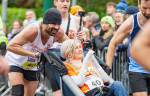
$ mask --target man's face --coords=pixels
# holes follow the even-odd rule
[[[93,26],[92,20],[91,22],[89,19],[90,17],[89,16],[85,16],[86,20],[86,27],[89,28]]]
[[[35,18],[35,14],[31,11],[27,11],[29,12],[26,12],[26,18],[29,22],[32,18]]]
[[[54,0],[54,3],[57,8],[61,13],[66,12],[68,12],[68,10],[70,6],[70,0]]]
[[[141,0],[141,3],[139,3],[139,7],[141,12],[146,19],[150,19],[150,0],[149,1]]]
[[[111,16],[113,15],[115,11],[115,7],[113,6],[107,6],[107,14]]]
[[[46,24],[46,26],[44,30],[51,36],[55,36],[58,31],[60,28],[60,24]]]
[[[125,20],[131,16],[131,14],[124,14],[124,18]]]

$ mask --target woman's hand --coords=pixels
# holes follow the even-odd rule
[[[91,30],[93,37],[94,37],[100,34],[100,30],[95,30],[94,26],[93,28],[92,26]]]

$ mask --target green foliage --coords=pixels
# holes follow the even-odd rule
[[[36,8],[43,7],[43,0],[36,0],[35,5]]]
[[[11,7],[24,8],[38,8],[41,7],[39,8],[43,7],[43,0],[8,0],[8,6]]]
[[[25,13],[27,9],[25,8],[14,8],[16,7],[10,8],[11,7],[7,8],[7,17],[6,26],[8,29],[9,30],[13,29],[12,28],[12,24],[14,20],[21,20],[23,22],[24,19],[25,21]],[[36,14],[37,18],[44,16],[43,15],[43,9],[41,8],[35,8],[37,9],[33,8],[35,9],[32,8],[32,10],[34,10]],[[1,5],[0,7],[0,13],[1,11]]]
[[[23,21],[25,19],[25,15],[26,9],[22,8],[8,8],[7,11],[7,18],[6,25],[9,30],[12,28],[12,24],[14,20],[19,20]]]
[[[22,20],[22,22],[25,18],[25,13],[28,7],[29,8],[30,8],[35,11],[37,18],[42,17],[43,15],[43,0],[7,0],[9,1],[8,3],[7,16],[7,20],[6,25],[9,30],[11,30],[12,26],[12,22],[17,19],[18,20]],[[101,18],[106,15],[106,3],[110,1],[115,2],[116,4],[122,0],[77,0],[77,5],[80,5],[86,12],[87,13],[93,11],[94,11],[99,14],[100,18]],[[128,6],[133,5],[137,5],[138,0],[127,0],[127,4]],[[1,11],[1,5],[0,7],[0,13]],[[55,7],[54,5],[51,6]],[[0,0],[1,1],[3,0]]]
[[[110,1],[113,2],[117,3],[116,4],[122,0],[77,0],[77,5],[80,5],[86,12],[87,13],[93,11],[94,11],[99,14],[100,18],[101,18],[106,15],[106,3]],[[127,4],[128,6],[133,5],[137,6],[138,2],[137,4],[138,0],[126,0],[127,2]]]

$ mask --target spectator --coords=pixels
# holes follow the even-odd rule
[[[117,11],[118,11],[122,12],[126,10],[128,6],[127,7],[126,0],[122,0],[122,1],[118,3],[115,9]]]
[[[80,19],[79,17],[69,14],[68,12],[70,5],[70,0],[63,0],[63,2],[62,2],[59,0],[54,0],[54,4],[61,13],[62,15],[62,22],[61,27],[68,36],[68,37],[73,39],[76,38],[82,41],[85,37],[85,34],[82,32],[78,32]]]
[[[23,26],[25,26],[29,24],[33,23],[37,21],[36,19],[36,15],[34,11],[30,9],[29,8],[26,12],[26,18],[23,23]]]
[[[112,17],[110,16],[106,16],[102,18],[101,21],[101,28],[99,34],[96,34],[93,32],[94,39],[93,37],[93,43],[94,49],[98,49],[101,50],[105,47],[107,47],[112,37],[114,32],[113,27],[114,21]],[[98,33],[97,31],[96,33]]]
[[[88,63],[82,63],[83,60],[82,59],[84,58],[83,51],[80,41],[74,39],[70,39],[65,41],[64,41],[61,47],[61,52],[63,56],[68,60],[65,61],[65,65],[68,69],[68,75],[70,75],[73,80],[80,88],[82,92],[86,94],[89,91],[94,88],[99,87],[99,88],[103,86],[104,84],[103,85],[102,77],[100,78],[98,74],[100,74],[100,72],[96,71],[96,67],[95,69],[94,64]],[[112,83],[108,86],[110,89],[110,90],[106,96],[128,96],[128,95],[123,85],[123,84],[118,81],[116,81]],[[102,96],[99,94],[101,93],[94,95],[96,96]],[[95,82],[96,84],[95,86],[90,83],[94,83]],[[100,82],[98,85],[95,81]]]
[[[124,15],[120,12],[122,11],[116,11],[114,18],[115,24],[115,33],[124,21]],[[129,44],[128,40],[129,42],[129,36],[128,36],[125,38],[124,39],[121,43],[117,45],[117,48],[116,48],[118,52],[121,51],[123,51],[127,49]],[[128,42],[128,43],[127,44],[127,42]],[[116,54],[117,54],[117,53],[116,52]]]
[[[22,26],[22,22],[19,20],[15,20],[12,25],[13,27],[12,32],[7,35],[8,38],[6,38],[10,41],[12,38],[13,34],[16,34],[20,29],[21,31]]]
[[[116,11],[114,18],[115,24],[115,30],[116,32],[119,27],[124,21],[123,15],[120,11]]]
[[[99,20],[100,22],[99,15],[95,12],[88,12],[87,16],[86,14],[87,19],[86,17],[87,21],[86,19],[87,23],[87,28],[89,28],[93,27],[97,30],[101,29],[100,28],[100,24]]]
[[[138,7],[132,5],[128,7],[123,13],[125,17],[125,19],[129,18],[130,16],[134,14],[139,12],[139,11]],[[117,49],[118,53],[119,51],[123,51],[127,49],[129,44],[131,41],[130,40],[130,36],[128,35],[123,41],[123,42],[117,45]]]
[[[100,22],[99,15],[95,12],[88,12],[88,14],[86,16],[86,27],[89,29],[90,33],[90,39],[94,38],[93,37],[91,32],[91,28],[95,28],[93,29],[98,30],[100,29]]]
[[[112,17],[114,17],[116,5],[116,3],[112,2],[108,2],[106,5],[107,14]]]
[[[78,10],[83,11],[83,8],[81,6],[77,5],[73,6],[71,8],[70,14],[78,16],[78,11],[80,11]]]
[[[79,16],[78,13],[78,11],[83,11],[84,13],[84,10],[82,9],[83,8],[78,5],[73,6],[71,8],[71,12],[69,12],[73,15]],[[89,41],[90,39],[89,33],[89,29],[85,27],[86,22],[84,18],[86,17],[82,17],[83,23],[83,30],[86,36],[86,37],[85,41]]]
[[[15,20],[13,23],[13,28],[11,33],[14,34],[15,33],[22,28],[22,22],[19,20]]]
[[[134,14],[139,12],[139,8],[133,5],[129,6],[124,12],[121,13],[125,15],[125,19],[129,18],[130,16]]]

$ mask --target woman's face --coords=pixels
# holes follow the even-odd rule
[[[103,31],[106,31],[110,28],[110,24],[105,21],[103,21],[101,27]]]
[[[21,28],[21,24],[20,26],[19,21],[18,23],[17,21],[13,23],[13,29],[17,31],[18,30]]]
[[[123,14],[118,12],[119,13],[115,13],[115,17],[114,18],[115,20],[115,24],[119,26],[120,25],[123,23]]]
[[[82,47],[80,43],[78,43],[73,51],[74,55],[73,53],[73,59],[78,60],[82,59],[84,56],[83,55],[83,51]]]

